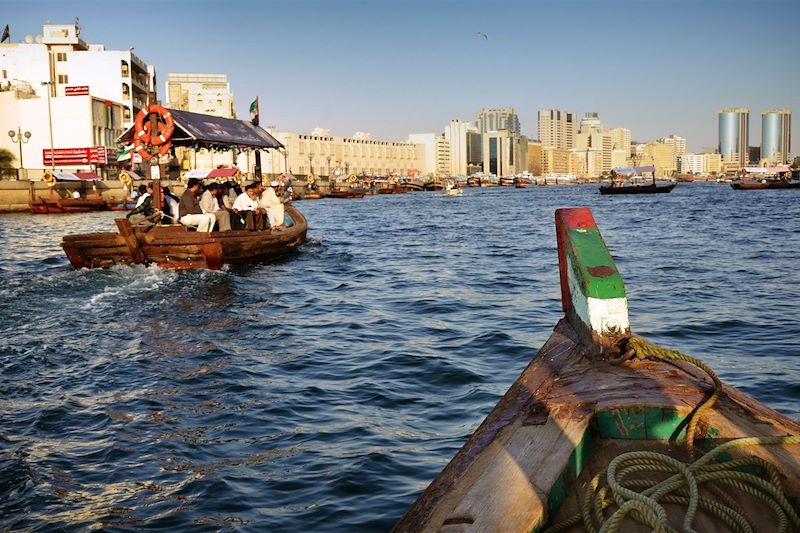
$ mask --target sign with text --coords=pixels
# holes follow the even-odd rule
[[[60,148],[52,150],[48,149],[43,149],[43,164],[46,166],[55,166],[86,165],[90,164],[105,165],[115,160],[114,154],[114,150],[107,147],[99,146],[94,147],[76,148]]]
[[[66,86],[65,89],[65,96],[89,95],[89,86]]]

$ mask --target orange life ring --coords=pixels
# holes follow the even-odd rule
[[[139,139],[142,143],[157,146],[168,143],[174,131],[174,120],[169,110],[160,105],[152,104],[141,109],[137,114],[135,121],[135,140]],[[145,122],[145,118],[152,113],[156,113],[161,117],[162,121],[157,123],[157,130],[154,135],[151,131],[151,127],[150,122]]]
[[[152,158],[155,154],[151,154],[147,151],[146,147],[139,138],[134,138],[134,151],[141,156],[143,160],[148,160]],[[172,147],[172,142],[167,142],[167,143],[160,145],[158,152],[159,155],[166,155]]]

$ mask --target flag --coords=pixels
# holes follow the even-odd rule
[[[259,115],[258,96],[256,98],[250,105],[250,115],[251,121],[254,126],[259,126]]]
[[[0,43],[7,41],[5,40],[10,40],[10,32],[8,24],[6,24],[3,30],[2,35],[0,38]]]

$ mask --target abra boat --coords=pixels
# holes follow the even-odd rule
[[[477,430],[395,526],[394,532],[485,532],[599,531],[604,521],[609,528],[601,531],[800,531],[797,505],[800,497],[800,424],[721,382],[711,370],[689,356],[654,345],[631,333],[623,281],[588,208],[556,210],[556,220],[562,301],[565,317],[557,324],[553,334]]]
[[[599,189],[601,194],[639,194],[670,193],[677,183],[671,183],[664,185],[658,185],[656,182],[654,166],[641,166],[639,167],[631,167],[617,168],[612,170],[612,177],[610,185],[602,185]],[[652,172],[651,183],[643,183],[643,175],[646,172]]]
[[[195,232],[182,225],[132,226],[127,218],[116,219],[117,232],[103,232],[64,236],[61,244],[73,268],[107,268],[115,265],[152,264],[171,269],[191,269],[200,268],[216,270],[227,264],[237,264],[261,261],[290,253],[306,240],[307,221],[300,211],[289,204],[285,204],[285,216],[294,223],[282,231],[274,230],[253,231],[237,230],[221,232]]]
[[[110,205],[98,194],[87,195],[86,197],[74,198],[70,197],[60,198],[54,189],[57,182],[81,182],[80,188],[84,189],[83,184],[88,181],[94,182],[102,178],[93,172],[77,172],[73,173],[53,171],[46,171],[43,176],[43,181],[48,184],[49,192],[47,197],[43,196],[33,199],[29,203],[29,207],[32,213],[39,214],[76,213],[107,210]]]
[[[787,165],[773,167],[746,167],[738,180],[731,182],[731,188],[738,190],[777,189],[793,189],[800,188],[800,179],[798,179],[797,172],[792,172],[791,168]]]

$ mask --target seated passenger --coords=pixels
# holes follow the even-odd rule
[[[187,187],[181,197],[179,205],[180,219],[180,223],[187,226],[196,226],[198,232],[211,232],[216,221],[216,217],[212,214],[208,213],[203,213],[199,203],[198,196],[200,195],[201,187],[200,181],[196,178],[190,178],[187,183]]]
[[[233,205],[234,216],[238,216],[244,224],[246,229],[251,231],[258,230],[263,230],[265,227],[265,221],[266,209],[259,207],[258,199],[258,188],[261,182],[257,182],[249,184],[245,187],[245,191],[237,197]]]
[[[218,225],[219,231],[227,231],[231,230],[231,223],[229,213],[221,208],[218,202],[217,198],[220,188],[218,183],[212,183],[207,186],[200,199],[200,206],[203,212],[209,214],[213,214]]]
[[[283,229],[284,225],[284,207],[282,198],[279,198],[276,190],[279,186],[279,181],[272,181],[269,187],[266,187],[260,197],[259,206],[266,209],[270,226],[276,229]]]
[[[165,216],[169,218],[169,222],[175,224],[179,224],[179,199],[173,195],[168,187],[163,186],[162,191],[164,202],[164,208]]]
[[[130,212],[126,216],[133,225],[138,225],[151,226],[156,224],[161,218],[161,212],[153,205],[152,188],[150,185],[141,185],[139,189],[144,188],[144,193],[141,192],[142,202]]]
[[[146,185],[141,183],[138,188],[138,197],[136,207],[139,207],[144,201],[145,197],[153,191]]]

